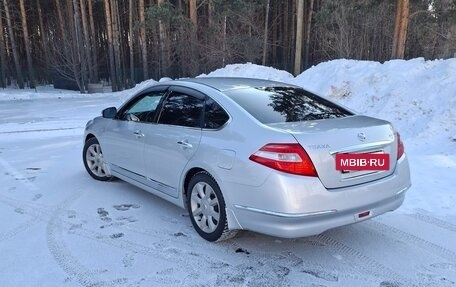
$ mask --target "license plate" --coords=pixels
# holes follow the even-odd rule
[[[352,154],[349,153],[345,154],[336,154],[336,170],[339,170],[343,172],[356,171],[363,171],[367,170],[376,171],[389,170],[390,163],[389,162],[389,155],[384,153],[366,153]]]

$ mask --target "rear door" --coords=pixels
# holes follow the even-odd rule
[[[178,187],[182,172],[188,162],[196,152],[199,146],[202,132],[203,111],[205,95],[193,90],[180,87],[170,87],[169,92],[163,103],[158,118],[157,124],[153,125],[149,125],[145,131],[145,144],[146,174],[149,181],[149,185],[158,190],[173,197],[178,197]]]

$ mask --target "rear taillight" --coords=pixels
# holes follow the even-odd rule
[[[397,132],[396,131],[397,143],[397,159],[398,159],[404,154],[405,148],[404,150],[404,145],[402,141],[399,133]]]
[[[318,176],[312,162],[305,150],[298,143],[291,143],[289,144],[267,144],[249,157],[249,159],[253,161],[279,171],[293,174],[309,176]]]

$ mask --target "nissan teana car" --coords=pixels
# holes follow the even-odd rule
[[[89,121],[85,129],[83,155],[83,161],[88,173],[95,179],[105,181],[114,177],[128,182],[188,210],[192,224],[199,235],[210,242],[230,238],[239,230],[247,230],[284,238],[295,238],[319,234],[329,229],[365,220],[396,209],[402,204],[406,191],[411,185],[408,161],[399,135],[390,122],[358,114],[325,98],[294,85],[264,80],[240,78],[198,78],[159,82],[135,94],[121,106],[103,109],[102,115]]]

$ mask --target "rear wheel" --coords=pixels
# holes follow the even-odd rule
[[[203,171],[195,174],[191,179],[188,186],[187,195],[187,206],[193,226],[200,236],[209,241],[221,241],[233,237],[238,232],[235,230],[229,230],[228,226],[224,199],[219,187],[215,180],[211,177],[209,173]]]
[[[93,138],[88,139],[85,144],[83,150],[83,159],[84,165],[89,175],[95,179],[102,181],[107,181],[112,179],[112,176],[107,173],[106,166],[103,155],[101,147],[98,141],[95,137],[91,137]]]

